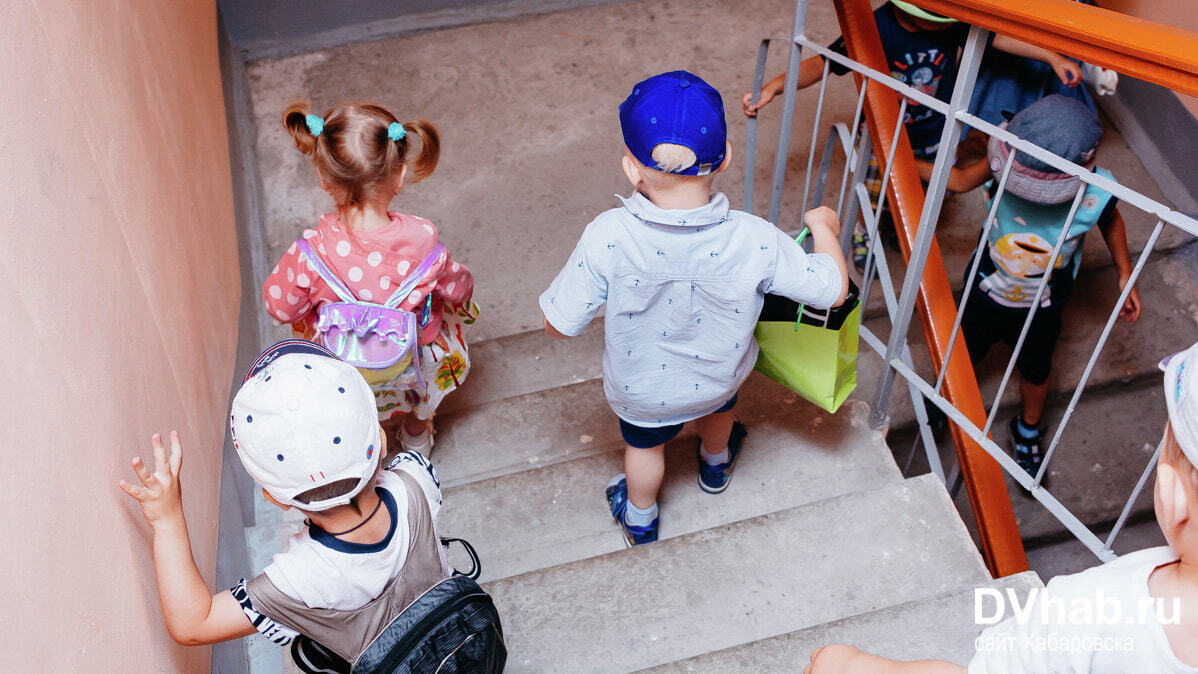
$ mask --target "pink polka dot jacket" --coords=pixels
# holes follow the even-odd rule
[[[391,223],[378,230],[349,232],[336,214],[324,214],[315,229],[304,230],[303,236],[326,263],[360,300],[382,304],[386,301],[407,276],[429,253],[438,241],[436,226],[419,216],[390,212]],[[304,260],[297,245],[292,243],[263,285],[263,298],[269,315],[281,322],[291,324],[296,333],[310,339],[315,333],[318,308],[322,303],[339,301],[334,292]],[[451,311],[470,301],[473,291],[473,278],[466,266],[452,260],[447,251],[425,278],[399,306],[419,315],[426,297],[432,293],[432,316],[439,316],[447,303]],[[420,341],[422,345],[435,341],[441,321],[431,319],[421,332]]]

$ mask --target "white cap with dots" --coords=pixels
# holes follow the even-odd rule
[[[373,391],[356,368],[344,362],[319,345],[301,340],[286,340],[266,349],[251,367],[232,404],[230,428],[236,450],[249,475],[278,502],[308,511],[321,511],[347,503],[371,481],[379,463],[380,435]],[[347,478],[358,479],[360,484],[343,495],[307,504],[294,499],[300,493]]]

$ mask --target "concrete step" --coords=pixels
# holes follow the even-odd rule
[[[603,345],[603,320],[599,317],[579,335],[568,340],[550,338],[543,330],[520,333],[470,344],[471,369],[467,383],[445,398],[438,412],[441,417],[474,409],[486,404],[561,386],[594,380],[601,377],[601,356]]]
[[[601,380],[595,379],[485,404],[475,409],[438,416],[436,443],[431,455],[445,488],[607,452],[622,446],[617,417],[612,413],[603,393]],[[813,407],[795,394],[758,373],[753,373],[741,388],[736,417],[751,427],[759,421],[785,415],[796,409]]]
[[[1012,589],[1022,601],[1030,589],[1044,587],[1038,575],[1030,571],[938,595],[850,617],[775,637],[703,655],[647,670],[659,674],[674,672],[798,672],[804,668],[815,650],[828,644],[850,644],[870,653],[898,660],[940,659],[964,665],[974,654],[974,640],[983,628],[974,622],[974,587],[990,587],[1005,593]]]
[[[487,583],[502,617],[513,671],[628,671],[667,663],[784,634],[827,622],[987,582],[990,578],[941,485],[933,477],[925,476],[871,490],[849,494],[633,548]]]
[[[660,497],[662,538],[672,538],[847,493],[898,483],[901,479],[879,432],[868,429],[868,407],[854,400],[833,416],[808,405],[795,405],[788,413],[749,424],[749,436],[728,490],[720,495],[705,494],[697,486],[696,434],[688,431],[667,445],[667,473]],[[623,470],[623,447],[593,455],[446,489],[440,523],[442,533],[469,539],[482,557],[485,581],[501,578],[624,549],[624,538],[610,516],[603,490],[609,479]]]
[[[1094,393],[1085,397],[1075,412],[1050,463],[1047,486],[1050,492],[1087,524],[1099,526],[1117,518],[1154,451],[1167,417],[1162,389],[1154,380]],[[1034,545],[1040,539],[1050,539],[1065,532],[1059,522],[1013,480],[1008,479],[1008,488],[1024,540]],[[914,436],[909,431],[888,436],[900,466],[906,461]],[[1137,501],[1133,512],[1143,517],[1152,513],[1151,482]],[[949,468],[957,458],[947,434],[939,446],[942,463]],[[1001,417],[1004,423],[995,427],[993,436],[1001,447],[1009,450],[1009,435],[1005,420],[1010,415]],[[911,468],[913,474],[925,472],[928,467],[920,446]],[[1047,418],[1060,419],[1064,405],[1048,405]],[[1051,425],[1048,430],[1050,437],[1057,429]],[[961,495],[960,504],[968,504]]]

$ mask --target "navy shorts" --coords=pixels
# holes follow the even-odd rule
[[[995,302],[975,285],[961,323],[961,332],[965,340],[971,361],[976,364],[982,360],[995,342],[1002,341],[1013,350],[1030,309],[1008,307]],[[1035,385],[1042,385],[1047,381],[1052,369],[1052,356],[1062,328],[1062,310],[1072,288],[1066,288],[1064,292],[1054,291],[1050,305],[1039,309],[1033,319],[1016,363],[1018,371],[1024,380]]]
[[[684,425],[683,423],[658,427],[641,427],[620,419],[619,421],[622,437],[627,444],[635,448],[650,448],[662,445],[676,437],[681,431]],[[738,399],[738,393],[736,393],[722,406],[711,414],[726,412],[734,408]]]

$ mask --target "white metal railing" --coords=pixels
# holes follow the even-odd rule
[[[919,434],[931,470],[946,484],[954,481],[945,476],[924,406],[925,400],[936,406],[987,452],[1000,466],[1103,562],[1114,558],[1113,543],[1123,528],[1159,457],[1159,446],[1145,468],[1107,538],[1101,539],[1043,486],[1044,479],[1122,307],[1136,284],[1166,224],[1198,236],[1198,221],[1132,189],[1057,156],[967,112],[988,32],[973,26],[963,52],[952,98],[946,103],[813,42],[804,36],[808,0],[796,0],[795,20],[782,111],[782,125],[775,164],[768,218],[778,223],[801,50],[821,55],[825,61],[812,128],[802,208],[822,202],[832,164],[831,153],[839,147],[846,158],[836,205],[848,237],[859,211],[870,238],[861,293],[864,306],[875,282],[880,286],[891,332],[885,340],[863,324],[860,331],[862,341],[882,357],[885,364],[874,403],[874,425],[883,425],[895,375],[904,379],[915,411]],[[1056,261],[1088,184],[1096,186],[1130,206],[1155,216],[1157,222],[1107,320],[1035,476],[1027,474],[988,434],[1051,275],[1044,274],[981,429],[941,394],[952,349],[960,335],[960,326],[981,259],[1002,198],[1017,149],[1082,181],[1049,259]],[[932,378],[916,372],[905,337],[914,312],[918,288],[937,227],[940,210],[963,124],[1002,140],[1011,147],[984,223],[942,365]],[[908,99],[930,108],[946,119],[907,269],[897,293],[884,254],[878,254],[878,220],[883,208]],[[863,182],[865,166],[871,151],[869,133],[861,132],[866,86],[861,85],[852,124],[835,123],[828,130],[817,171],[813,172],[832,61],[895,92],[902,99],[896,128],[882,172],[882,186],[875,206]],[[744,208],[752,211],[757,118],[749,118]],[[758,54],[752,101],[759,99],[769,44],[781,38],[763,39]]]

